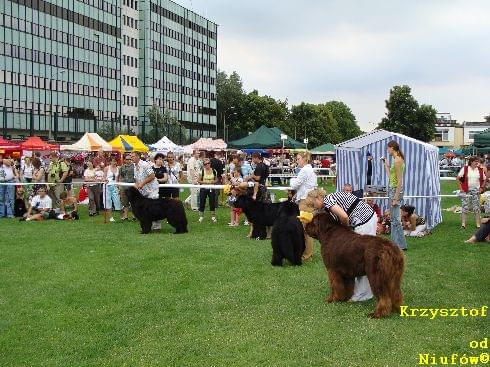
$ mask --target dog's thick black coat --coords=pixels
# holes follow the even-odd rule
[[[176,229],[176,234],[181,233],[187,233],[187,220],[184,207],[181,201],[169,198],[157,199],[153,199],[145,198],[135,187],[129,187],[126,191],[127,198],[131,205],[132,211],[135,217],[139,220],[143,235],[151,231],[152,222],[160,220],[167,219],[168,223]]]
[[[247,218],[247,220],[253,224],[252,238],[267,239],[267,232],[266,227],[272,227],[277,219],[281,208],[286,203],[266,203],[254,200],[250,197],[246,195],[239,195],[233,206],[242,209]],[[292,204],[297,207],[296,203],[290,203]]]
[[[303,225],[297,217],[300,214],[299,209],[297,204],[288,201],[281,204],[278,215],[274,223],[272,231],[272,257],[271,264],[274,266],[282,266],[284,257],[293,265],[302,265],[302,255],[305,249],[305,238]]]

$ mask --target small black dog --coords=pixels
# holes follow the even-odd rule
[[[300,213],[298,205],[289,201],[281,203],[281,204],[277,218],[274,223],[272,231],[272,257],[271,264],[274,266],[282,266],[284,257],[293,265],[302,265],[302,255],[305,249],[305,238],[303,225],[297,217]]]
[[[127,198],[131,205],[134,216],[139,220],[143,235],[151,231],[152,222],[160,220],[167,219],[168,223],[176,229],[176,234],[187,233],[187,220],[184,207],[181,201],[179,200],[169,198],[157,199],[153,199],[145,198],[135,187],[129,187],[126,191]]]

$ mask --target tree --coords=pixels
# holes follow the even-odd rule
[[[435,132],[436,113],[433,107],[429,105],[422,105],[421,107],[411,94],[410,86],[404,85],[402,86],[394,86],[390,91],[390,96],[386,103],[387,112],[378,127],[389,131],[396,132],[427,142],[433,139]]]
[[[106,122],[105,122],[100,126],[98,127],[97,132],[104,140],[112,140],[115,136],[120,135],[122,135],[127,133],[127,131],[124,131],[114,123]]]
[[[339,101],[330,101],[325,104],[326,108],[330,111],[338,126],[338,131],[340,134],[340,141],[345,141],[356,137],[361,135],[362,131],[357,123],[356,119],[350,108],[344,103]]]
[[[184,144],[188,143],[190,138],[189,133],[181,124],[173,114],[167,109],[163,109],[163,112],[158,106],[152,106],[147,113],[151,129],[142,139],[144,142],[155,142],[165,135],[171,140],[179,144]]]
[[[218,70],[216,82],[217,94],[217,125],[218,137],[224,138],[224,129],[223,129],[225,121],[227,126],[234,121],[238,119],[237,116],[240,114],[241,108],[245,95],[241,78],[235,71],[229,76],[223,71]]]
[[[490,114],[484,117],[484,118],[487,123],[490,123]]]

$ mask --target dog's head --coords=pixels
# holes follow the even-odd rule
[[[339,227],[340,225],[328,212],[322,211],[323,212],[316,213],[313,217],[312,221],[306,224],[305,229],[306,233],[311,237],[319,240],[321,236],[326,233],[332,229]]]
[[[130,186],[132,187],[128,187],[124,190],[126,190],[126,194],[128,201],[133,202],[137,200],[142,198],[142,196],[138,189],[135,189],[137,188]]]
[[[237,197],[233,205],[236,208],[240,208],[244,210],[245,210],[249,209],[253,201],[254,200],[246,195],[237,195]]]
[[[297,216],[301,213],[297,204],[293,202],[288,200],[281,203],[280,212],[279,210],[279,215],[288,216]]]

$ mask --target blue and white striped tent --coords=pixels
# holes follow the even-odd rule
[[[363,189],[367,181],[367,153],[370,152],[373,157],[372,185],[388,186],[388,176],[380,161],[380,157],[387,157],[390,167],[392,162],[387,152],[387,145],[389,141],[394,140],[398,142],[401,150],[405,156],[405,167],[403,183],[405,196],[430,196],[430,198],[420,198],[404,199],[403,203],[415,206],[417,214],[426,218],[429,230],[433,228],[442,221],[441,206],[441,200],[437,197],[440,193],[440,177],[438,161],[438,148],[434,146],[400,134],[382,130],[376,130],[336,145],[337,178],[337,190],[341,190],[344,184],[351,183],[354,190]],[[389,205],[388,200],[378,200],[378,204],[383,212]]]

